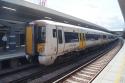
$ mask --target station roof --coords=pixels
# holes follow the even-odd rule
[[[122,14],[124,18],[124,22],[125,20],[125,0],[118,0],[120,7],[122,11]]]
[[[43,7],[43,6],[31,3],[28,2],[23,0],[0,0],[0,22],[1,20],[15,23],[23,23],[30,22],[34,20],[47,19],[60,22],[71,24],[83,27],[99,30],[103,31],[110,32],[110,31],[101,26],[94,24],[78,18],[62,13],[49,8]]]

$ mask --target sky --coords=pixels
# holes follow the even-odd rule
[[[108,30],[117,31],[122,31],[125,26],[124,20],[117,0],[47,0],[46,5],[46,7],[62,12],[66,14],[71,15],[84,20],[91,22],[104,27],[108,29]],[[39,0],[29,0],[38,4],[39,2]]]

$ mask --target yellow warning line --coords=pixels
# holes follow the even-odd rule
[[[125,67],[125,56],[121,62],[122,63],[119,68],[119,70],[116,74],[116,78],[114,83],[120,83],[120,81],[124,71],[125,71],[124,69]]]

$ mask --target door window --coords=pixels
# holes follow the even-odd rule
[[[60,30],[58,30],[58,43],[61,43],[59,44],[63,43],[62,36],[62,31]]]

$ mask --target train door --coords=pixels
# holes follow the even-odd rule
[[[85,48],[86,44],[85,45],[86,41],[85,43],[85,37],[84,33],[79,33],[79,41],[80,39],[79,43],[80,41],[79,47],[81,48]]]
[[[63,28],[59,26],[57,26],[57,53],[59,53],[63,52],[64,47],[64,43],[63,38],[64,40],[64,35]]]
[[[85,33],[82,33],[83,43],[83,48],[87,47],[86,46],[86,44]]]

